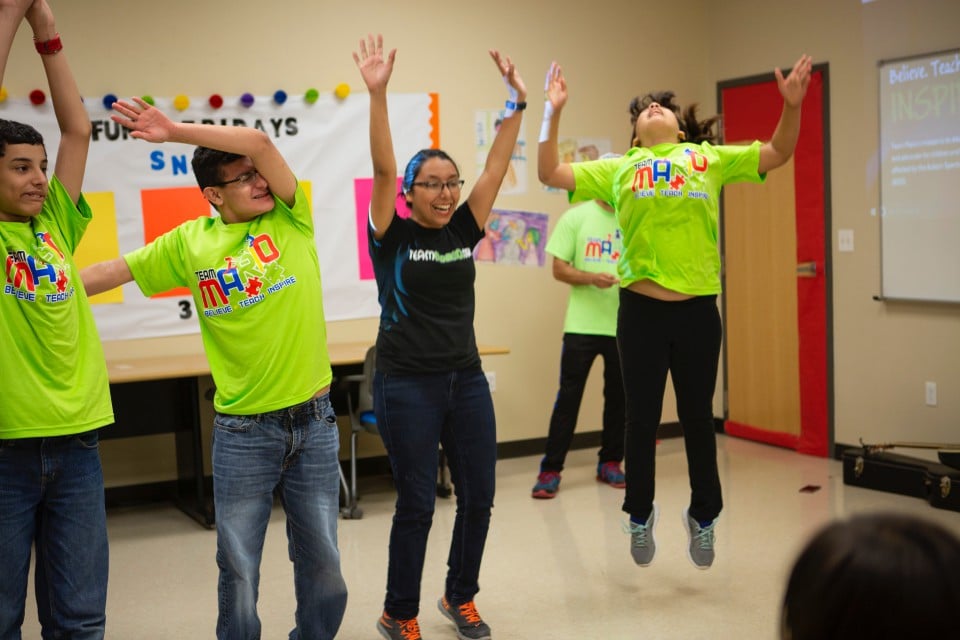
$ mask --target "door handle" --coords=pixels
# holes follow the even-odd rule
[[[810,261],[797,264],[797,277],[814,278],[817,276],[817,265],[816,261]]]

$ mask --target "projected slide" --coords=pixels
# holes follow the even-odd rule
[[[960,50],[880,63],[881,215],[882,293],[885,298],[960,302],[960,117]]]

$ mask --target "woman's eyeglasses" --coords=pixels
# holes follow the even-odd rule
[[[432,192],[440,193],[445,186],[450,192],[459,191],[464,184],[464,180],[460,179],[458,180],[452,180],[445,182],[436,181],[422,182],[413,182],[412,186],[418,186]]]

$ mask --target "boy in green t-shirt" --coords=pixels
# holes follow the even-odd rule
[[[594,360],[601,355],[604,363],[604,402],[601,447],[598,453],[597,480],[616,488],[624,488],[625,480],[621,465],[624,455],[624,395],[616,337],[616,330],[619,295],[617,265],[622,249],[621,235],[613,208],[602,200],[591,200],[567,210],[558,221],[545,249],[553,256],[553,277],[571,286],[564,326],[559,388],[551,416],[546,446],[537,481],[532,490],[532,498],[549,499],[557,494],[566,456],[571,444],[587,379]]]
[[[339,504],[339,433],[328,393],[332,375],[327,349],[320,274],[311,211],[304,192],[287,163],[266,134],[253,128],[175,122],[142,100],[115,102],[113,120],[132,131],[132,137],[152,142],[177,142],[198,145],[191,164],[201,190],[220,215],[190,220],[126,256],[89,267],[82,274],[89,295],[135,280],[144,295],[152,295],[180,286],[189,286],[197,309],[204,346],[217,388],[212,453],[217,531],[217,561],[220,568],[217,638],[251,638],[261,636],[256,604],[263,543],[276,491],[285,510],[297,600],[296,627],[290,637],[333,638],[342,621],[347,595],[337,548],[337,523]]]
[[[0,82],[18,26],[25,19],[33,30],[35,48],[41,56],[60,133],[54,176],[47,178],[48,159],[41,134],[29,125],[0,119],[0,244],[6,269],[0,304],[0,355],[4,380],[0,403],[0,638],[19,638],[23,621],[32,547],[36,549],[35,586],[38,613],[44,637],[104,638],[108,553],[103,480],[96,429],[113,422],[107,370],[98,334],[72,255],[92,216],[81,190],[92,128],[57,32],[54,16],[46,0],[1,0],[0,5]]]

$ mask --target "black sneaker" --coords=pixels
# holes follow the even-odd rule
[[[461,640],[491,640],[491,632],[489,626],[483,622],[476,609],[474,601],[455,606],[449,604],[444,596],[438,602],[438,609],[457,626],[457,637]]]
[[[382,615],[378,621],[376,627],[380,634],[388,640],[422,640],[418,622],[416,618],[404,620],[392,618],[384,611]]]

